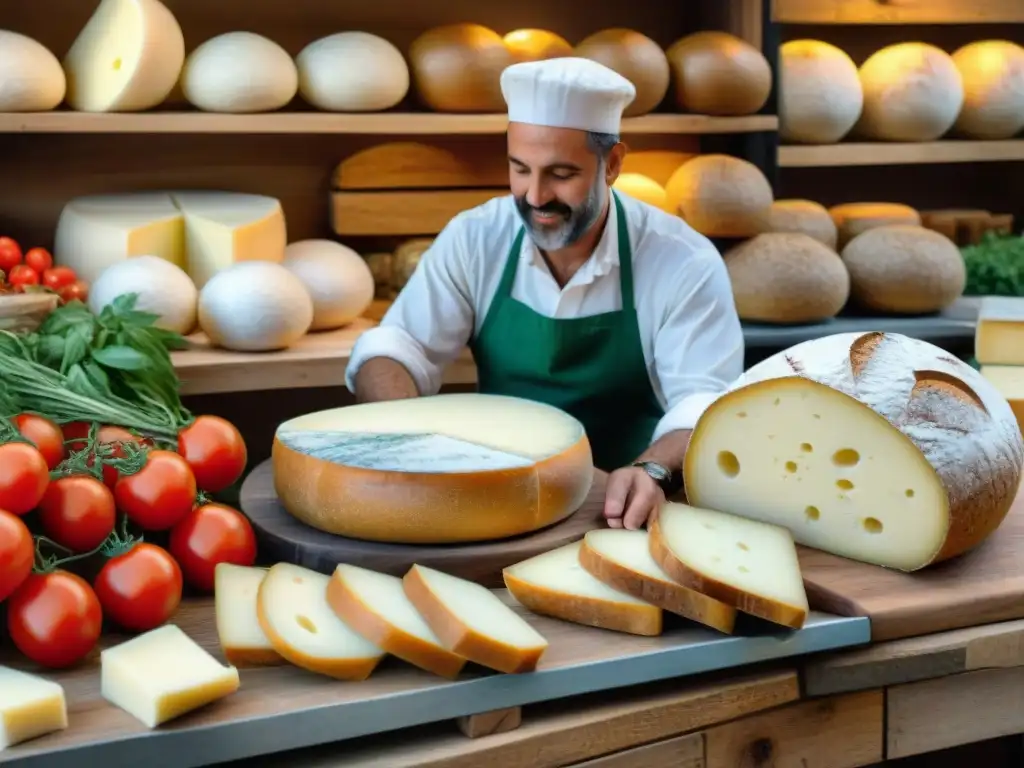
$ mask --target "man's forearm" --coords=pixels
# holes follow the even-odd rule
[[[361,365],[355,378],[356,398],[359,403],[404,399],[417,397],[419,393],[414,380],[405,367],[390,358],[382,357],[373,357]]]

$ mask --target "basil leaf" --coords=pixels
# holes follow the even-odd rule
[[[133,347],[125,345],[115,345],[93,350],[92,359],[104,367],[127,371],[137,371],[149,368],[151,364],[147,356]]]
[[[56,369],[60,369],[65,352],[66,342],[65,337],[58,335],[47,335],[39,337],[37,356],[38,361],[48,367]]]
[[[83,371],[97,389],[105,393],[110,393],[111,391],[109,378],[103,368],[89,359],[82,364]]]
[[[93,340],[94,330],[92,324],[82,324],[69,329],[66,336],[63,356],[61,361],[60,372],[66,374],[72,367],[86,358]]]

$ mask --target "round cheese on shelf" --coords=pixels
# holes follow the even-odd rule
[[[394,291],[400,291],[407,283],[418,266],[423,255],[429,248],[433,242],[433,238],[415,238],[404,242],[395,249],[391,264],[390,286]]]
[[[548,30],[527,28],[514,30],[506,34],[503,39],[516,62],[535,61],[572,56],[573,48],[564,38]]]
[[[459,23],[432,28],[413,40],[410,48],[409,63],[417,93],[424,104],[435,111],[468,113],[479,112],[506,112],[506,105],[500,87],[501,72],[516,61],[500,34],[479,24]]]
[[[153,325],[182,334],[188,334],[194,329],[196,321],[198,292],[190,277],[179,267],[160,257],[149,255],[143,255],[124,260],[105,269],[90,287],[87,303],[91,311],[98,315],[105,306],[112,304],[118,296],[131,293],[137,294],[135,310],[156,314],[160,317]]]
[[[296,57],[299,79],[299,93],[306,102],[320,110],[342,112],[368,112],[388,110],[406,98],[410,85],[410,74],[408,64],[397,47],[382,37],[362,31],[347,31],[326,36],[307,45]]]
[[[721,154],[704,154],[685,162],[671,176],[666,186],[667,202],[669,207],[700,233],[710,237],[749,237],[765,231],[768,225],[773,197],[771,185],[757,166],[743,159]]]
[[[1024,126],[1024,47],[1006,40],[984,40],[967,44],[953,53],[952,58],[963,80],[964,102],[954,126],[955,133],[968,138],[991,140],[1013,138]]]
[[[283,265],[303,283],[313,302],[313,319],[309,331],[317,331],[338,328],[351,322],[362,314],[373,301],[375,288],[373,275],[367,262],[354,250],[334,241],[321,239],[312,239],[293,243],[286,247]]]
[[[472,393],[439,395],[356,405],[309,414],[285,422],[277,428],[272,451],[276,493],[285,509],[303,523],[330,533],[360,539],[401,543],[450,543],[498,539],[534,531],[560,521],[580,508],[591,486],[593,471],[590,445],[581,422],[557,408],[524,399]]]
[[[613,70],[631,82],[636,90],[635,99],[624,109],[623,116],[628,117],[643,115],[651,111],[661,103],[667,93],[670,82],[670,67],[665,53],[655,41],[637,31],[621,28],[609,28],[584,38],[575,48],[575,56],[593,60]]]
[[[298,74],[294,61],[282,47],[268,38],[249,32],[231,32],[209,39],[194,50],[187,58],[181,77],[182,94],[194,106],[205,111],[223,113],[254,113],[278,110],[287,105],[294,97],[298,88]]]
[[[824,206],[813,201],[801,199],[787,199],[783,200],[775,200],[771,206],[768,227],[768,232],[778,232],[801,233],[813,238],[832,250],[837,249],[838,233],[836,225],[828,211]]]
[[[830,208],[829,213],[837,227],[838,237],[838,248],[842,248],[852,239],[863,232],[878,227],[899,224],[919,226],[921,222],[920,213],[909,206],[897,203],[886,203],[866,202],[840,204]]]
[[[0,112],[32,112],[53,110],[63,101],[66,89],[66,77],[59,61],[49,49],[30,37],[9,30],[0,30]]]
[[[761,51],[749,43],[731,34],[719,31],[702,31],[684,37],[672,44],[667,51],[667,58],[671,68],[676,104],[683,110],[707,115],[728,116],[750,115],[761,109],[768,99],[772,84],[771,68]]]
[[[688,500],[692,504],[787,527],[798,543],[848,558],[910,572],[964,553],[984,541],[1003,521],[1020,487],[1024,441],[1010,405],[978,371],[939,347],[895,333],[859,332],[832,335],[797,344],[751,367],[699,417],[686,454],[684,470]]]
[[[636,199],[664,211],[673,212],[668,204],[665,188],[649,177],[638,173],[621,173],[613,185],[615,189]]]
[[[779,136],[782,141],[815,144],[826,144],[838,142],[851,131],[860,116],[863,104],[863,93],[857,67],[851,58],[838,47],[819,40],[802,39],[785,42],[780,49],[780,82],[778,105],[780,123]]]

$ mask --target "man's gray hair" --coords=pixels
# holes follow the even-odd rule
[[[606,159],[612,148],[621,141],[619,135],[615,134],[587,131],[586,137],[588,148],[602,159]]]

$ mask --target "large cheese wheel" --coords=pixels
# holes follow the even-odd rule
[[[500,87],[500,72],[516,61],[502,37],[490,29],[479,24],[460,23],[437,27],[425,32],[415,39],[410,48],[409,61],[416,90],[421,100],[431,109],[442,112],[505,112],[506,106]]]
[[[446,394],[394,401],[363,404],[309,414],[285,422],[277,428],[272,451],[276,492],[285,508],[300,521],[323,531],[359,539],[409,543],[447,543],[496,539],[530,532],[557,522],[581,507],[591,485],[593,473],[591,447],[581,423],[561,410],[539,403],[511,397],[477,394]]]
[[[827,209],[817,202],[801,199],[774,200],[771,207],[768,228],[768,232],[779,232],[800,233],[811,237],[834,251],[837,247],[838,233],[836,225]]]
[[[702,31],[683,37],[671,45],[667,51],[667,58],[670,65],[676,105],[686,111],[710,115],[727,116],[749,115],[755,113],[763,107],[769,96],[772,84],[771,68],[761,51],[749,43],[731,34],[719,31]]]
[[[842,251],[842,259],[851,275],[851,297],[863,307],[888,313],[915,314],[940,311],[961,296],[966,284],[966,267],[958,247],[944,235],[919,226],[893,225],[868,230],[850,241]]]
[[[318,331],[338,328],[351,322],[365,311],[374,299],[375,287],[373,275],[368,264],[357,252],[342,244],[327,239],[311,239],[293,243],[287,246],[282,264],[303,283],[312,300],[313,306],[313,318],[309,330]]]
[[[503,39],[516,62],[524,62],[544,60],[555,58],[568,57],[573,55],[573,47],[564,38],[548,30],[527,28],[514,30],[506,34]]]
[[[673,212],[668,204],[665,188],[649,177],[639,173],[621,173],[613,184],[615,189],[638,200],[668,212]]]
[[[596,61],[615,71],[631,82],[636,90],[635,98],[623,111],[624,116],[638,116],[648,113],[660,104],[668,91],[670,80],[670,67],[664,51],[655,41],[637,31],[621,28],[609,28],[587,37],[576,46],[575,55]]]
[[[856,65],[846,53],[834,45],[819,40],[802,39],[785,42],[780,49],[780,83],[778,106],[780,123],[779,136],[784,141],[797,143],[824,144],[838,142],[854,127],[861,113],[863,102],[863,92]]]
[[[376,35],[361,31],[347,31],[326,36],[310,43],[296,57],[299,79],[299,93],[306,102],[321,110],[343,112],[359,112],[382,111],[395,106],[405,98],[410,86],[409,68],[401,52],[389,41]]]
[[[182,93],[193,106],[206,111],[228,113],[251,113],[277,110],[288,104],[295,96],[298,86],[298,76],[295,64],[290,55],[277,43],[260,35],[243,31],[223,34],[206,41],[193,51],[186,60],[181,76]]]
[[[938,139],[952,127],[959,113],[964,97],[961,75],[949,54],[934,46],[918,42],[907,42],[885,47],[868,58],[858,70],[863,92],[863,109],[854,130],[859,136],[876,140],[922,142]]]
[[[956,133],[965,137],[977,139],[1007,139],[1016,135],[1024,126],[1024,47],[1006,40],[984,40],[968,44],[955,51],[952,57],[963,81],[964,102],[954,126]]]
[[[1024,440],[1008,402],[977,371],[939,347],[902,335],[874,332],[831,335],[795,345],[751,367],[698,418],[685,459],[687,498],[693,504],[788,527],[798,543],[856,560],[911,572],[970,550],[986,539],[1004,519],[1018,491],[1024,459]]]
[[[9,30],[0,30],[0,112],[15,112],[48,111],[57,107],[64,98],[66,87],[65,74],[58,59],[49,49],[30,37]]]
[[[723,154],[706,154],[683,163],[671,176],[666,186],[667,201],[671,210],[678,213],[697,231],[709,237],[749,237],[765,231],[768,225],[773,197],[771,185],[757,166],[745,160]]]
[[[838,248],[842,248],[853,238],[865,231],[878,227],[898,224],[921,225],[921,216],[914,208],[898,203],[882,203],[866,202],[864,203],[847,203],[830,207],[829,212],[837,228],[838,234]]]

